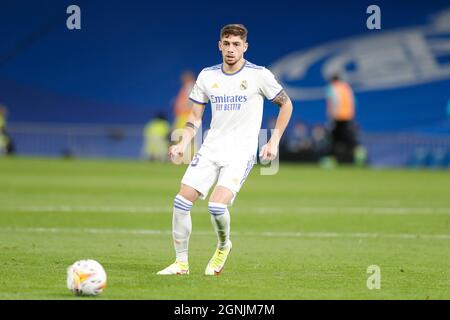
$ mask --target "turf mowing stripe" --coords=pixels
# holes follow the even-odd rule
[[[234,231],[232,235],[239,236],[278,237],[287,237],[296,238],[300,237],[319,238],[377,238],[416,239],[450,240],[450,234],[403,234],[367,233],[345,233],[323,232],[244,232]],[[114,229],[82,228],[48,228],[44,227],[38,228],[26,228],[2,227],[0,230],[5,231],[21,232],[54,233],[81,233],[104,234],[119,234],[142,235],[170,235],[173,233],[169,230],[128,229]],[[201,235],[212,235],[213,231],[207,231],[197,230],[194,234]]]
[[[257,208],[253,207],[248,209],[241,207],[241,208],[231,209],[236,212],[248,212],[261,214],[284,213],[288,212],[298,214],[363,214],[386,215],[402,215],[419,214],[423,215],[442,214],[450,214],[450,208],[444,208],[408,207],[410,208],[402,207],[338,207],[319,207],[269,208],[261,207]],[[35,206],[13,207],[6,207],[3,209],[25,212],[34,212],[38,213],[43,212],[80,212],[133,213],[158,213],[171,212],[173,208],[168,206],[152,207],[139,207],[101,206],[81,206],[59,205],[51,205],[47,206]],[[202,208],[197,209],[194,207],[193,212],[199,212],[206,213],[209,211]]]

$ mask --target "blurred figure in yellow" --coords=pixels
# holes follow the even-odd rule
[[[13,142],[11,138],[7,132],[6,126],[6,122],[8,114],[8,111],[6,107],[2,105],[0,105],[0,154],[8,154],[10,155],[15,153],[15,148]]]
[[[159,113],[155,118],[148,122],[144,129],[144,156],[147,160],[154,161],[167,161],[167,154],[169,145],[170,125],[167,119],[163,113]]]
[[[176,97],[173,108],[174,113],[175,117],[173,128],[173,130],[178,129],[182,129],[185,125],[189,114],[191,110],[191,103],[189,99],[189,95],[195,83],[195,76],[191,71],[186,71],[182,73],[180,80],[182,85]]]

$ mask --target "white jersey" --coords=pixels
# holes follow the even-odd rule
[[[239,160],[256,155],[258,144],[258,138],[262,120],[264,96],[270,100],[274,100],[283,89],[269,70],[246,61],[243,67],[235,73],[228,74],[223,71],[221,64],[203,69],[199,75],[189,97],[193,101],[200,104],[211,103],[212,115],[210,129],[199,151],[202,156],[219,163],[226,163],[233,160]]]

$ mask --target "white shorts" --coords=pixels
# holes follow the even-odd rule
[[[221,165],[208,159],[197,153],[192,160],[183,177],[181,183],[189,186],[197,190],[201,194],[200,199],[205,199],[207,196],[211,187],[217,182],[217,185],[225,187],[233,192],[232,204],[236,196],[256,161],[256,157],[253,155],[243,160],[235,160],[225,164]]]

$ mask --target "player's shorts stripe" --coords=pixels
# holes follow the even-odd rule
[[[242,185],[243,183],[246,179],[254,165],[255,162],[253,157],[252,159],[248,161],[246,170],[244,174],[242,180],[241,178],[240,184]]]
[[[198,104],[205,105],[208,103],[206,102],[201,102],[194,99],[190,97],[189,96],[189,100],[193,101],[193,102]]]
[[[269,100],[269,101],[273,101],[274,100],[282,93],[284,89],[282,89],[274,96],[275,97]]]

